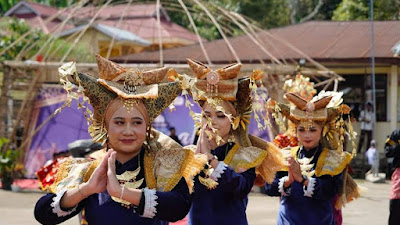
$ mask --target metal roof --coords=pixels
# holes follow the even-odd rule
[[[108,26],[101,24],[91,24],[90,27],[97,30],[102,33],[112,38],[115,34],[115,40],[120,41],[124,41],[133,42],[137,44],[145,46],[149,46],[151,43],[148,41],[128,31]],[[80,26],[67,30],[63,32],[58,35],[59,37],[63,37],[83,30],[87,25],[80,25]]]
[[[287,45],[282,42],[286,42],[294,46],[308,56],[314,59],[321,60],[368,60],[370,56],[370,21],[333,22],[335,21],[311,21],[305,23],[262,31],[257,33],[257,37],[261,40],[264,48],[277,58],[282,59],[295,59],[304,58],[304,56]],[[390,59],[398,59],[393,57],[392,47],[399,42],[400,36],[400,21],[374,21],[375,34],[374,38],[375,44],[375,58]],[[257,63],[261,60],[268,63],[270,59],[247,35],[235,37],[229,38],[231,44],[242,62],[253,63]],[[169,63],[186,63],[186,58],[194,58],[201,61],[207,62],[202,52],[199,44],[195,44],[172,49],[168,49],[163,52],[164,62]],[[229,50],[224,40],[221,39],[204,43],[204,46],[210,58],[213,63],[225,63],[236,62],[235,58]],[[118,57],[113,60],[133,63],[154,63],[159,61],[159,52],[144,52],[141,53]]]

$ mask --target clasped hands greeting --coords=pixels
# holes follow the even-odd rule
[[[110,149],[97,167],[92,174],[88,181],[84,183],[78,185],[77,188],[68,190],[63,196],[61,200],[60,204],[62,208],[71,208],[75,206],[84,199],[95,193],[99,193],[104,192],[106,189],[111,196],[119,198],[126,197],[124,200],[126,200],[136,205],[139,204],[141,196],[141,190],[125,190],[130,193],[124,195],[122,186],[120,185],[118,180],[116,176],[115,165],[116,152]]]
[[[296,181],[300,183],[303,181],[303,177],[301,173],[301,168],[299,163],[291,156],[289,157],[288,158],[288,179],[285,181],[284,186],[287,187],[291,185],[294,181]],[[308,184],[308,179],[306,179],[303,183],[303,185],[307,186]]]
[[[90,178],[87,182],[80,185],[80,190],[82,194],[86,197],[93,194],[98,193],[104,192],[106,190],[112,196],[120,198],[122,188],[116,176],[115,159],[116,161],[116,153],[114,150],[110,149],[101,161],[100,163],[94,171]]]
[[[207,157],[208,161],[209,161],[211,166],[215,169],[219,162],[216,158],[215,159],[213,154],[211,154],[211,142],[214,140],[210,140],[210,139],[205,132],[206,126],[208,125],[204,124],[201,128],[195,153],[198,154],[205,154]]]

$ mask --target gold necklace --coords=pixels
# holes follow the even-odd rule
[[[144,178],[140,179],[141,180],[136,181],[136,178],[139,174],[141,170],[141,165],[140,160],[141,152],[139,152],[138,157],[138,166],[136,170],[132,171],[126,171],[120,175],[116,175],[117,178],[120,184],[121,185],[122,185],[126,188],[136,189],[140,187],[142,184],[144,180]],[[116,197],[112,197],[112,199],[116,202],[121,203],[121,206],[125,207],[129,209],[132,205],[130,202],[121,199]]]
[[[311,177],[314,173],[316,171],[312,171],[311,173],[311,170],[314,166],[314,164],[311,164],[311,162],[314,158],[316,154],[319,149],[317,148],[314,153],[312,157],[309,158],[304,156],[305,157],[301,158],[300,157],[301,147],[297,153],[297,157],[296,161],[300,164],[300,167],[302,175],[306,175],[309,177]]]

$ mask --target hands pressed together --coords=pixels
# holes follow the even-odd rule
[[[98,193],[104,192],[106,190],[112,196],[120,198],[122,188],[116,176],[115,159],[116,161],[116,153],[114,150],[110,149],[104,157],[100,163],[94,171],[90,178],[87,182],[80,185],[80,191],[83,196],[86,197],[93,194]]]
[[[291,185],[294,181],[301,183],[306,186],[308,185],[308,179],[303,177],[302,173],[301,175],[301,170],[300,165],[293,157],[289,157],[288,160],[288,179],[285,181],[284,186],[287,187]]]
[[[210,141],[205,132],[206,126],[207,125],[203,125],[203,127],[201,128],[199,136],[198,141],[196,148],[196,154],[200,153],[201,154],[207,154],[211,152],[211,146]]]
[[[210,141],[211,141],[205,133],[206,125],[204,125],[200,131],[200,133],[198,141],[196,148],[196,154],[205,154],[210,164],[213,168],[216,168],[219,162],[217,158],[212,154],[211,153],[211,145]]]
[[[114,197],[121,198],[125,197],[130,202],[137,205],[140,201],[141,195],[141,190],[127,190],[126,196],[123,196],[122,187],[119,182],[116,176],[115,163],[116,153],[114,150],[110,149],[96,168],[87,182],[79,184],[77,188],[68,190],[63,196],[61,200],[60,204],[62,208],[70,208],[75,206],[84,199],[95,193],[99,193],[104,192],[106,189],[110,195]]]

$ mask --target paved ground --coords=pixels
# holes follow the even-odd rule
[[[391,183],[379,184],[366,183],[359,179],[358,183],[368,188],[368,192],[360,199],[347,205],[343,210],[344,220],[344,225],[382,225],[387,224],[388,212],[388,197]],[[15,193],[8,191],[0,190],[0,225],[25,225],[38,224],[33,217],[33,208],[37,200],[43,193],[33,190]],[[276,224],[276,217],[279,205],[278,199],[258,194],[251,194],[247,211],[249,222],[250,225],[271,225]],[[63,224],[69,225],[78,225],[78,218],[73,218]]]

